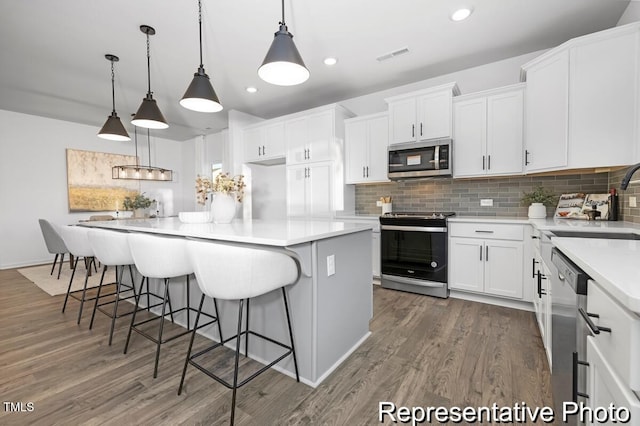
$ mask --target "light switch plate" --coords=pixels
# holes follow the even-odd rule
[[[327,276],[331,276],[335,274],[335,255],[331,255],[327,256]]]
[[[376,206],[378,207],[382,207],[382,203],[383,205],[382,201],[378,200],[377,202],[376,200]]]
[[[635,196],[630,196],[629,199],[629,207],[637,207],[637,201]]]
[[[480,202],[480,206],[491,207],[493,206],[493,199],[481,199]]]

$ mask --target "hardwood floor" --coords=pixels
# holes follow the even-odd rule
[[[330,425],[355,425],[378,424],[378,401],[390,401],[399,406],[486,406],[495,403],[502,407],[524,402],[531,407],[551,406],[550,375],[533,313],[454,299],[438,299],[389,290],[374,286],[374,316],[370,326],[373,335],[315,390],[271,369],[239,390],[235,424],[248,425],[314,424]],[[189,369],[183,394],[178,397],[177,390],[188,342],[187,338],[177,339],[162,348],[158,379],[152,378],[155,345],[140,336],[134,336],[127,355],[122,354],[129,317],[117,321],[112,347],[107,344],[110,318],[98,313],[92,330],[88,330],[90,311],[84,314],[80,326],[76,325],[78,302],[71,300],[64,315],[60,312],[64,296],[51,297],[14,270],[2,270],[0,274],[0,396],[4,404],[0,412],[0,425],[96,424],[121,425],[139,424],[168,425],[181,424],[228,425],[231,391],[194,369]],[[11,412],[5,402],[33,403],[33,411]],[[198,335],[200,347],[206,340]]]

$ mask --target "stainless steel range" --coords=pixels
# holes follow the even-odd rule
[[[452,212],[404,212],[400,213],[387,213],[380,217],[381,231],[381,283],[382,287],[444,298],[449,296],[447,276],[447,257],[448,245],[447,218],[456,215]]]

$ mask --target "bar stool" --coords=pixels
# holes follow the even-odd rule
[[[56,265],[59,255],[60,257],[60,263],[58,269],[57,279],[60,278],[61,271],[64,260],[65,254],[69,252],[63,240],[56,229],[55,225],[44,219],[39,219],[39,223],[47,249],[51,254],[55,254],[55,256],[50,274],[52,275]]]
[[[287,297],[286,286],[296,283],[301,275],[301,269],[298,261],[282,251],[252,248],[243,246],[204,241],[187,241],[187,250],[199,287],[204,294],[215,299],[228,300],[235,300],[239,302],[237,334],[196,353],[191,355],[195,332],[192,334],[178,392],[181,394],[188,365],[192,365],[221,384],[232,390],[232,398],[230,424],[234,423],[237,388],[241,387],[289,355],[293,357],[296,379],[299,383],[299,375]],[[290,345],[279,342],[249,329],[249,299],[266,294],[277,289],[281,289],[283,298],[290,341]],[[250,334],[286,349],[285,353],[238,384],[238,373],[241,336],[245,335],[245,356],[247,356],[248,339]],[[229,383],[197,362],[197,358],[235,339],[235,359],[233,375],[233,383]],[[243,307],[245,299],[247,306],[246,328],[242,331]],[[197,324],[201,310],[201,306],[195,319]]]
[[[137,297],[132,269],[134,262],[127,240],[127,233],[117,231],[94,229],[88,231],[88,237],[95,256],[103,266],[102,273],[94,305],[89,329],[92,329],[93,324],[96,312],[98,310],[111,318],[111,322],[108,345],[111,346],[116,319],[133,313],[133,311],[122,314],[118,314],[118,309],[119,301],[126,300]],[[105,294],[101,293],[104,283],[105,274],[110,266],[115,267],[116,273],[116,282],[105,285],[116,284],[115,291]],[[122,279],[124,273],[125,267],[128,267],[131,281],[131,285],[123,283]],[[112,311],[106,311],[100,307],[110,304],[114,305]],[[124,287],[124,291],[133,291],[132,295],[120,297]],[[100,299],[115,295],[115,299],[101,302]]]
[[[155,364],[153,377],[157,378],[157,374],[161,345],[187,334],[192,330],[190,326],[190,313],[197,310],[189,306],[190,286],[189,275],[193,273],[191,263],[186,252],[186,240],[182,238],[162,237],[140,233],[132,233],[127,236],[129,247],[137,269],[147,279],[147,294],[149,294],[149,278],[161,279],[164,284],[164,294],[160,316],[144,320],[136,323],[136,314],[140,311],[139,300],[142,294],[142,287],[136,299],[136,307],[133,312],[132,318],[124,350],[125,355],[127,352],[132,330],[142,335],[156,344]],[[169,291],[170,278],[186,276],[186,290],[187,306],[174,310],[171,306]],[[169,315],[174,323],[174,314],[186,310],[187,318],[187,330],[166,338],[163,335],[165,316]],[[218,317],[217,303],[214,299],[215,315],[202,314],[209,318],[208,322],[200,325],[194,324],[193,331],[207,326],[217,322],[219,334],[222,341],[222,333]],[[154,320],[160,320],[157,337],[151,335],[142,330],[140,326]],[[201,307],[205,297],[203,293],[200,303]],[[167,304],[169,305],[169,312],[165,312]]]
[[[94,300],[95,297],[86,298],[86,293],[88,281],[91,271],[92,264],[95,268],[95,262],[94,253],[88,238],[89,229],[81,226],[60,226],[58,230],[69,252],[74,258],[73,267],[62,310],[64,314],[69,296],[80,301],[80,307],[78,315],[77,324],[80,324],[85,300],[86,301]],[[71,291],[73,281],[77,268],[77,264],[81,257],[84,261],[86,269],[84,284],[82,290]],[[75,294],[82,292],[80,298]]]

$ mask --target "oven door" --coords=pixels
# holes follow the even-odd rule
[[[418,281],[447,282],[447,228],[388,225],[381,225],[381,269],[382,275],[409,278]]]

